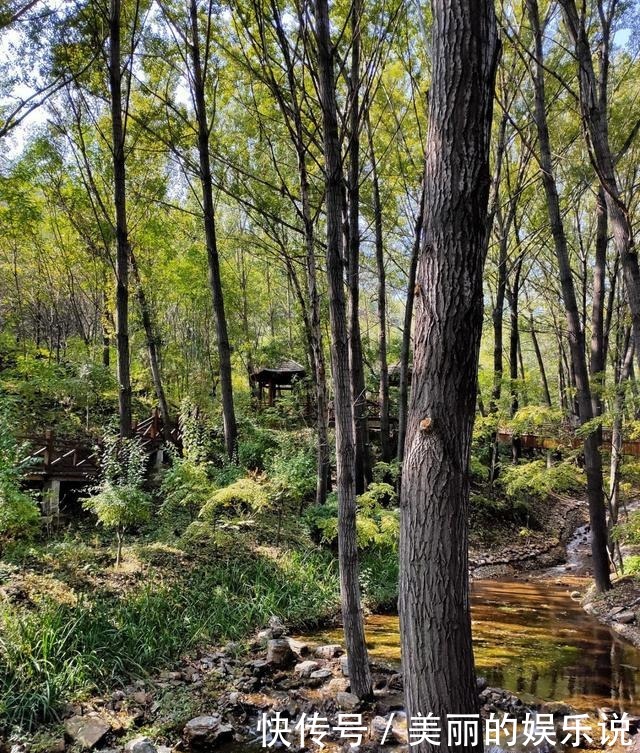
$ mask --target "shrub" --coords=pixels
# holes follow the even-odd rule
[[[238,446],[238,463],[248,469],[261,471],[265,469],[268,457],[274,450],[277,446],[277,442],[276,437],[273,431],[259,427],[249,421],[243,421],[240,427]]]
[[[372,470],[373,482],[387,482],[394,485],[400,477],[402,468],[400,462],[394,459],[393,461],[387,462],[380,461],[375,464]]]
[[[369,486],[368,490],[357,498],[358,508],[356,518],[356,529],[358,548],[365,549],[380,547],[395,550],[398,544],[399,532],[399,513],[397,509],[390,510],[382,507],[379,500],[396,494],[389,484],[373,484]],[[310,534],[314,540],[335,547],[337,543],[338,531],[338,503],[336,494],[331,494],[324,505],[315,505],[309,508],[305,516],[305,520],[310,530]]]
[[[2,543],[8,540],[32,535],[38,528],[40,520],[40,514],[37,504],[31,495],[22,490],[20,484],[23,465],[20,461],[21,448],[9,428],[11,421],[10,411],[8,407],[4,407],[0,412],[0,553],[2,549]]]
[[[196,464],[212,461],[220,462],[226,455],[224,447],[223,436],[219,429],[215,426],[200,412],[200,408],[189,398],[185,398],[180,404],[180,423],[182,435],[183,453],[184,458]]]
[[[143,448],[138,438],[121,438],[115,435],[105,437],[101,463],[102,481],[95,494],[84,501],[83,507],[96,515],[99,524],[115,532],[117,545],[116,560],[116,567],[120,566],[124,534],[128,528],[148,521],[151,513],[151,498],[142,488],[147,458]]]
[[[213,493],[201,509],[199,517],[203,520],[213,522],[223,513],[233,513],[239,515],[259,511],[265,508],[270,502],[264,484],[253,478],[245,477]]]
[[[636,555],[625,557],[624,562],[624,568],[625,574],[630,575],[636,576],[640,575],[640,556]]]
[[[31,536],[39,529],[40,515],[37,505],[31,496],[18,489],[6,488],[0,485],[0,555],[3,549],[3,543],[9,540],[20,538],[27,538]]]
[[[124,535],[127,528],[145,523],[150,519],[151,509],[151,500],[149,495],[134,485],[114,485],[109,481],[102,486],[101,491],[84,501],[83,508],[93,512],[97,516],[99,524],[115,532],[117,544],[116,567],[120,566]]]
[[[612,531],[612,538],[616,541],[632,545],[640,545],[640,511],[635,511],[630,514],[626,522],[617,524]]]
[[[161,517],[179,523],[181,518],[186,518],[187,522],[192,521],[213,492],[214,486],[209,476],[210,465],[197,463],[187,458],[174,457],[170,468],[166,471],[162,479],[160,491],[163,500],[159,510]]]
[[[299,506],[308,500],[313,498],[316,487],[316,478],[317,472],[315,442],[309,436],[299,432],[291,437],[281,445],[268,467],[272,490],[272,494],[280,500],[287,501]]]
[[[522,496],[527,496],[542,499],[550,494],[575,493],[582,491],[584,484],[582,473],[572,462],[565,461],[547,469],[546,460],[537,460],[527,463],[505,467],[501,478],[501,482],[507,496],[516,499]]]
[[[373,481],[368,487],[366,491],[357,498],[358,505],[364,510],[373,510],[378,506],[383,505],[389,505],[395,503],[397,499],[397,494],[393,486],[387,483]]]

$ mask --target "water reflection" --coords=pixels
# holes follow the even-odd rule
[[[640,651],[617,637],[615,633],[595,621],[568,595],[578,583],[565,578],[561,581],[544,579],[531,581],[511,580],[475,581],[472,586],[472,611],[475,655],[478,673],[485,677],[491,685],[506,688],[526,700],[564,701],[582,710],[591,710],[598,706],[608,706],[635,714],[640,713],[640,702],[636,688],[640,680]],[[367,619],[367,638],[372,657],[397,662],[400,657],[397,616],[375,615]],[[341,641],[340,630],[313,637],[318,640]]]

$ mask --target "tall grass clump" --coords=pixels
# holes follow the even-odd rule
[[[163,586],[153,585],[120,598],[103,596],[91,602],[85,600],[73,605],[48,602],[34,610],[6,606],[0,614],[0,728],[32,728],[41,721],[55,719],[62,703],[81,694],[120,685],[155,671],[198,645],[241,639],[266,622],[271,614],[277,614],[291,625],[301,629],[336,610],[339,604],[339,588],[335,560],[327,553],[314,550],[307,553],[291,552],[281,553],[277,560],[265,556],[221,555],[214,562],[196,566],[180,580]]]

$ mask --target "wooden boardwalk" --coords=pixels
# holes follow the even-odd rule
[[[521,449],[558,450],[565,448],[578,449],[582,447],[583,441],[582,437],[568,436],[564,438],[557,438],[535,434],[520,434],[518,437],[520,441]],[[622,445],[622,454],[627,456],[640,457],[640,441],[634,440],[623,440]],[[500,443],[507,444],[511,444],[513,440],[513,434],[505,430],[500,430],[497,435],[497,439]],[[611,451],[611,433],[608,431],[603,431],[603,437],[601,446],[603,450]]]
[[[63,481],[80,482],[92,480],[97,476],[99,468],[100,442],[92,442],[86,437],[76,439],[58,438],[53,430],[48,430],[42,435],[23,436],[18,438],[26,445],[27,453],[21,461],[25,468],[24,479],[32,481],[47,481],[53,478]],[[162,419],[157,409],[152,415],[134,426],[134,435],[140,439],[142,446],[149,455],[160,451],[166,442]],[[179,440],[179,431],[174,427],[170,433],[169,440],[176,444]]]

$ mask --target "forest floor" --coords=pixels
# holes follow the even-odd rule
[[[143,734],[153,741],[153,747],[128,747],[135,753],[190,749],[204,743],[210,747],[234,737],[246,742],[262,708],[300,713],[320,707],[332,714],[361,707],[350,695],[339,656],[342,650],[289,645],[281,664],[265,654],[265,639],[279,639],[280,621],[296,633],[339,618],[339,591],[334,555],[313,545],[295,527],[283,531],[277,545],[270,535],[243,532],[225,550],[182,550],[147,536],[129,541],[121,568],[114,569],[112,543],[83,525],[47,541],[7,551],[0,564],[0,615],[4,653],[14,661],[0,681],[0,712],[13,721],[14,735],[8,727],[5,750],[56,753],[73,753],[91,746],[116,751]],[[562,562],[567,540],[585,519],[585,504],[557,497],[531,506],[529,523],[473,526],[470,561],[473,577],[494,577]],[[394,553],[370,551],[362,555],[364,600],[368,611],[393,609],[397,587],[397,567]],[[375,666],[376,703],[367,708],[369,724],[401,706],[401,680],[395,668]],[[492,688],[483,695],[483,705],[509,711],[520,709],[515,696]],[[36,723],[28,737],[14,730],[37,717],[48,717],[47,724]],[[266,626],[274,615],[276,629],[256,640],[256,631]],[[190,722],[203,716],[210,718],[195,725]],[[12,747],[27,739],[27,748]],[[308,660],[305,670],[294,668]]]

